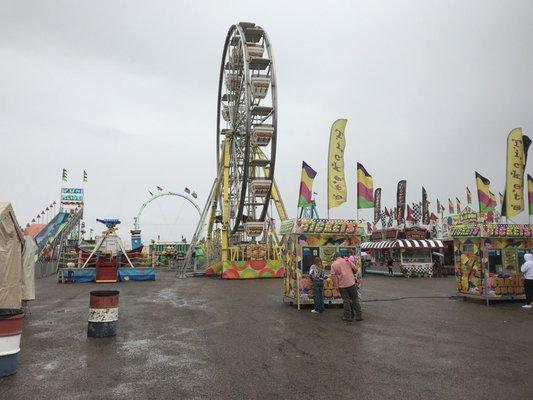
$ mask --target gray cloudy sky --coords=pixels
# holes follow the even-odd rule
[[[261,2],[238,1],[0,1],[0,170],[0,199],[13,202],[20,224],[25,224],[50,202],[58,199],[61,168],[68,168],[72,185],[80,182],[83,168],[88,171],[86,223],[96,229],[96,217],[117,217],[123,220],[122,236],[127,236],[134,214],[156,184],[179,192],[185,185],[196,189],[203,204],[215,174],[216,95],[220,58],[227,28],[237,21],[253,21],[267,29],[273,44],[279,87],[279,141],[276,174],[288,212],[294,215],[302,159],[319,172],[315,183],[321,215],[325,215],[327,146],[330,124],[339,117],[348,118],[346,161],[349,196],[348,203],[331,212],[332,217],[355,217],[355,164],[361,161],[374,177],[375,186],[383,188],[383,205],[392,205],[398,179],[408,179],[408,201],[417,201],[424,184],[434,207],[435,198],[464,197],[466,184],[475,192],[474,169],[491,179],[494,193],[503,190],[506,134],[513,128],[522,125],[526,134],[533,135],[533,2],[529,1],[275,1]],[[182,201],[168,200],[152,205],[145,214],[145,238],[191,232],[196,212]]]

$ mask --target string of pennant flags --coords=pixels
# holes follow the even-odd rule
[[[356,169],[357,204],[355,209],[374,209],[372,224],[368,223],[367,228],[375,227],[379,221],[383,227],[392,227],[395,220],[398,225],[407,223],[428,225],[442,218],[446,209],[442,202],[437,197],[435,213],[429,210],[430,203],[426,189],[422,187],[422,202],[407,204],[406,199],[407,180],[400,180],[397,186],[396,207],[381,209],[381,188],[374,189],[373,177],[363,165],[358,162]],[[499,200],[501,216],[512,218],[525,210],[524,192],[524,176],[528,151],[531,141],[528,136],[522,134],[522,128],[515,128],[509,134],[507,140],[506,184],[503,193],[499,192]],[[346,183],[344,169],[345,129],[347,120],[339,119],[333,123],[330,133],[330,141],[328,159],[328,218],[330,209],[338,206],[346,201]],[[496,195],[490,189],[490,180],[474,170],[478,202],[479,213],[496,213],[498,204]],[[318,172],[304,161],[302,166],[298,207],[306,207],[312,204],[313,184]],[[459,214],[466,210],[472,210],[473,194],[467,185],[466,190],[466,204],[464,208],[459,197],[455,197],[455,201],[448,197],[448,214]],[[527,178],[528,204],[528,216],[533,215],[533,178],[528,173]]]

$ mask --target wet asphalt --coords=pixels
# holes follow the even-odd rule
[[[347,324],[341,321],[342,309],[329,307],[323,315],[313,315],[309,309],[299,310],[281,301],[282,280],[230,281],[202,278],[176,279],[170,272],[158,272],[157,281],[100,285],[94,284],[58,285],[53,277],[37,280],[37,297],[25,322],[17,374],[0,380],[0,399],[388,399],[533,399],[533,312],[523,310],[520,303],[508,303],[485,306],[477,302],[454,299],[455,285],[453,278],[411,279],[370,276],[364,282],[364,321]],[[99,288],[120,290],[118,335],[114,338],[90,339],[86,337],[89,291]],[[406,296],[437,297],[383,301]]]

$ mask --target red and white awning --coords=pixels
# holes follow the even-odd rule
[[[366,242],[362,243],[361,248],[362,250],[381,249],[402,248],[407,249],[431,249],[444,248],[442,241],[434,239],[415,240],[399,239],[394,240],[387,240],[372,242]]]

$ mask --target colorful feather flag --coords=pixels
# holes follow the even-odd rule
[[[528,183],[528,197],[529,211],[529,215],[533,215],[533,179],[528,173],[527,177]]]
[[[314,170],[304,161],[302,164],[300,191],[298,203],[298,207],[305,207],[311,204],[312,200],[312,190],[313,182],[317,172]]]
[[[479,212],[484,213],[494,210],[496,206],[496,202],[494,194],[491,193],[489,188],[490,184],[489,180],[477,172],[475,172],[477,191],[478,195],[479,207]]]
[[[62,173],[62,181],[66,182],[68,179],[68,173],[67,169],[63,168]]]
[[[376,188],[374,194],[374,224],[375,224],[379,221],[381,213],[381,188]]]
[[[344,154],[346,143],[345,135],[346,119],[338,119],[332,124],[330,135],[328,162],[328,209],[331,209],[344,203],[347,199],[347,191],[344,168]]]
[[[407,204],[407,213],[406,220],[409,222],[414,223],[415,221],[413,215],[413,209],[409,206],[411,205]]]
[[[449,214],[453,214],[455,213],[454,206],[454,205],[451,199],[449,197],[448,202],[448,208]]]
[[[472,194],[469,188],[467,186],[466,189],[466,194],[467,200],[467,204],[471,204],[472,202]]]
[[[373,184],[373,180],[371,175],[367,171],[361,163],[357,163],[357,205],[358,209],[372,208],[374,207]]]
[[[426,189],[422,186],[422,212],[421,210],[422,218],[422,223],[427,226],[430,222],[429,207],[429,203]]]
[[[406,180],[400,180],[397,185],[397,190],[396,213],[395,217],[398,225],[404,222],[405,211],[406,201]]]
[[[459,215],[461,212],[461,204],[460,200],[456,197],[456,210]]]
[[[524,209],[524,197],[523,193],[524,179],[524,172],[527,161],[528,150],[531,144],[531,139],[527,136],[522,134],[522,128],[515,128],[508,134],[507,143],[506,180],[501,216],[511,218],[521,213]]]

